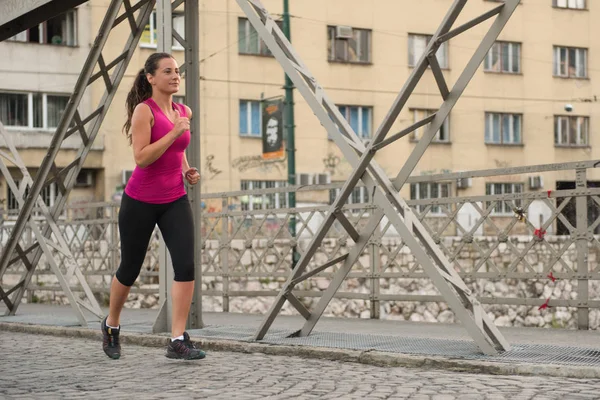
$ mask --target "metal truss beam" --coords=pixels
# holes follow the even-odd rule
[[[424,270],[482,351],[491,355],[511,348],[430,235],[407,204],[400,196],[399,191],[420,159],[516,8],[521,0],[507,0],[499,7],[452,31],[452,27],[468,0],[455,0],[370,143],[365,146],[309,71],[259,0],[236,0],[262,39],[290,77],[313,111],[354,169],[342,188],[319,229],[281,290],[255,336],[255,340],[262,339],[287,300],[306,318],[305,326],[295,335],[304,336],[310,333],[384,217],[389,219]],[[361,179],[373,194],[373,202],[382,209],[374,213],[367,224],[359,233],[349,232],[355,243],[335,274],[329,286],[312,312],[302,308],[292,294],[295,285],[309,275],[305,271],[325,235],[339,216],[340,210]],[[373,158],[377,151],[410,132],[405,130],[385,142],[386,136],[428,67],[432,70],[444,102],[429,122],[429,127],[396,178],[393,184]],[[497,17],[452,89],[448,88],[436,58],[435,53],[443,41],[472,27],[493,16]],[[345,220],[341,220],[342,226],[346,228]],[[326,265],[316,269],[321,270],[330,265]]]
[[[175,0],[173,4],[174,9],[184,1],[185,5],[185,39],[181,37],[178,32],[174,31],[173,36],[185,49],[185,62],[183,70],[186,80],[186,103],[191,108],[193,116],[190,122],[191,128],[191,140],[187,150],[187,157],[190,165],[195,166],[201,174],[201,161],[200,118],[200,53],[199,30],[199,0]],[[201,185],[197,184],[189,188],[188,192],[191,203],[194,220],[195,237],[194,248],[195,276],[196,283],[194,287],[194,294],[187,322],[188,329],[199,329],[204,327],[202,315],[202,237],[201,216],[202,210]]]
[[[196,167],[200,170],[201,163],[200,152],[200,94],[199,49],[199,9],[198,0],[157,0],[158,51],[170,52],[171,46],[174,38],[185,50],[185,62],[180,66],[180,70],[185,79],[185,101],[192,111],[193,117],[190,122],[191,126],[191,140],[186,153],[190,165]],[[171,287],[170,283],[173,279],[173,273],[171,261],[162,236],[160,242],[159,273],[160,308],[159,313],[153,325],[153,332],[166,332],[171,330]],[[201,210],[200,185],[188,187],[188,196],[190,200],[194,217],[195,240],[194,245],[196,282],[201,282],[202,270],[201,247]],[[204,326],[202,318],[202,303],[201,284],[196,284],[187,325],[188,329],[198,329]],[[183,4],[185,11],[185,32],[178,32],[173,29],[171,17],[173,12]]]
[[[89,0],[4,0],[0,2],[0,41],[5,40],[25,30],[33,27],[39,24],[63,13],[88,1]]]
[[[33,181],[30,185],[26,200],[22,204],[19,215],[6,245],[0,257],[0,281],[5,274],[9,265],[20,260],[26,265],[27,269],[18,284],[0,297],[8,306],[7,315],[14,315],[20,303],[42,254],[52,258],[47,246],[53,233],[52,226],[62,213],[69,194],[84,163],[121,81],[153,9],[156,0],[139,0],[133,8],[130,0],[112,0],[69,101],[51,141],[48,151]],[[57,200],[46,216],[48,224],[41,231],[41,235],[31,248],[24,251],[18,243],[27,224],[31,222],[32,213],[41,192],[50,182],[56,182],[59,189]],[[125,44],[123,52],[110,62],[106,62],[103,55],[103,50],[113,29],[127,19],[131,30]],[[86,116],[81,116],[78,108],[87,89],[100,77],[104,83],[106,90],[96,109]],[[55,165],[55,160],[65,139],[77,131],[83,140],[75,158],[67,167],[60,169]],[[123,15],[119,16],[122,5],[124,9]],[[20,193],[25,193],[25,187],[22,187]],[[95,69],[100,71],[94,74]]]
[[[41,211],[44,218],[51,230],[52,239],[44,237],[37,222],[33,219],[29,219],[28,224],[37,241],[36,243],[43,252],[62,289],[75,311],[76,316],[81,326],[87,326],[87,321],[80,307],[81,305],[100,319],[102,311],[94,295],[69,248],[69,246],[55,220],[50,216],[50,212],[41,196],[37,197],[36,205]],[[6,133],[4,127],[0,121],[0,135],[4,140],[13,157],[7,157],[4,153],[0,154],[0,171],[4,176],[10,189],[14,193],[19,206],[23,206],[26,190],[33,182],[24,162],[20,157],[16,148]],[[18,187],[10,173],[8,166],[4,163],[3,158],[18,167],[23,177]],[[78,299],[72,292],[70,285],[72,278],[76,278],[76,282],[83,290],[88,302]],[[0,298],[4,299],[9,311],[18,305],[8,299],[9,294],[16,290],[26,286],[23,280],[18,285],[3,296],[0,293]],[[67,268],[64,274],[59,263],[53,254],[53,250],[63,255],[63,262]],[[25,265],[27,272],[33,271],[36,266],[26,261]],[[18,261],[26,256],[20,252],[21,258],[16,258],[11,261]]]

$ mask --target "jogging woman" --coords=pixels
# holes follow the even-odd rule
[[[150,56],[138,74],[126,100],[127,120],[123,129],[132,147],[136,166],[124,190],[118,220],[121,244],[121,262],[111,284],[109,314],[102,322],[103,350],[110,358],[117,359],[122,355],[119,339],[121,312],[131,287],[139,275],[153,230],[158,225],[172,259],[174,271],[174,281],[172,285],[172,336],[165,355],[170,358],[187,359],[200,359],[205,357],[205,353],[193,345],[185,329],[187,319],[194,292],[194,224],[191,209],[184,186],[184,177],[191,186],[197,184],[200,179],[199,171],[189,166],[185,151],[190,142],[190,125],[191,111],[186,105],[173,103],[172,96],[178,92],[181,79],[177,62],[168,53],[155,53]]]

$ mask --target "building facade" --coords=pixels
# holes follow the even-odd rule
[[[600,89],[595,81],[600,57],[600,26],[592,22],[600,17],[600,5],[590,0],[523,0],[415,170],[413,175],[600,159],[599,136],[594,133],[600,119]],[[367,140],[373,136],[453,0],[394,1],[328,0],[291,0],[291,40],[298,53],[359,136]],[[283,97],[284,73],[233,0],[207,0],[200,2],[200,114],[201,126],[202,192],[214,192],[275,187],[287,182],[287,159],[264,160],[262,156],[262,100]],[[31,168],[40,163],[65,94],[71,90],[108,5],[108,0],[91,0],[57,22],[0,44],[0,70],[0,120],[7,126]],[[153,15],[98,137],[96,146],[86,162],[86,174],[71,196],[108,200],[117,197],[134,165],[131,149],[121,131],[125,116],[125,96],[144,61],[156,48],[156,22]],[[296,172],[303,182],[343,181],[352,170],[299,93],[295,93]],[[571,185],[574,174],[557,172],[533,176],[509,176],[477,181],[465,186],[452,183],[406,185],[402,192],[406,198],[414,199],[481,194],[515,193],[531,190],[553,190]],[[448,85],[455,83],[489,26],[488,22],[450,40],[436,53]],[[428,71],[392,128],[391,135],[427,116],[443,102],[432,74]],[[423,133],[418,131],[377,153],[376,160],[390,176],[395,176]],[[469,0],[459,24],[498,5],[496,0]],[[275,208],[286,205],[284,196],[271,196],[268,203],[247,197],[240,199],[242,209]],[[281,20],[282,0],[262,0],[270,13]],[[118,55],[125,40],[110,42],[107,51]],[[183,33],[182,13],[173,14],[173,28]],[[99,89],[91,92],[86,104],[96,104],[103,92]],[[351,201],[367,201],[369,194],[358,188]],[[175,42],[171,54],[182,61],[183,51]],[[587,174],[591,184],[600,183],[598,170]],[[4,183],[0,194],[10,207],[10,195]],[[60,35],[54,34],[50,26],[61,26]],[[511,210],[497,210],[497,214],[512,214]]]
[[[9,138],[19,150],[19,154],[33,175],[46,154],[53,133],[66,106],[85,60],[88,55],[93,37],[90,29],[85,28],[91,24],[93,8],[87,4],[23,32],[0,44],[0,120],[6,129]],[[84,168],[71,195],[71,200],[85,202],[102,198],[103,172],[103,143],[100,137],[96,142],[85,163]],[[81,140],[74,136],[65,142],[56,160],[57,167],[65,167],[74,159]],[[0,204],[4,209],[13,210],[17,208],[17,202],[2,176],[0,183]],[[58,193],[56,185],[52,184],[41,193],[48,204],[53,204]],[[85,96],[81,107],[88,110],[91,106],[91,96]],[[21,179],[19,170],[7,163],[17,181]],[[0,147],[6,152],[4,140],[0,137]]]

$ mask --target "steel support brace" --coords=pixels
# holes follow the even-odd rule
[[[89,0],[2,0],[0,6],[0,41],[3,41],[21,32],[36,26],[57,16],[88,1]]]
[[[1,296],[6,304],[10,304],[7,314],[14,315],[42,255],[52,257],[46,244],[53,234],[53,225],[63,211],[69,194],[84,163],[131,59],[137,47],[139,40],[154,7],[155,0],[140,0],[132,7],[130,0],[112,0],[87,59],[83,67],[65,111],[52,138],[48,151],[29,189],[28,196],[22,204],[18,218],[0,257],[0,281],[6,272],[9,265],[19,260],[29,267],[18,284],[18,289],[7,291],[14,294],[10,301],[7,294]],[[41,234],[29,252],[23,252],[18,243],[27,224],[35,223],[31,219],[33,208],[37,203],[42,189],[52,182],[56,182],[60,190],[56,201],[46,217],[48,224],[41,230]],[[131,32],[124,46],[123,52],[113,61],[106,63],[102,55],[104,48],[113,29],[125,20],[129,21]],[[67,167],[60,169],[55,165],[55,160],[65,139],[75,132],[79,132],[82,139],[82,143],[76,157]],[[100,77],[104,83],[106,90],[96,109],[81,119],[79,107],[87,89]],[[124,13],[118,16],[123,5]],[[73,273],[78,274],[76,267]]]
[[[589,238],[593,237],[592,232],[588,226],[588,196],[579,196],[575,197],[576,215],[576,227],[577,237],[576,241],[577,255],[577,275],[580,277],[577,282],[577,298],[579,303],[578,312],[578,330],[589,330],[589,309],[588,305],[589,299],[589,266],[588,262],[589,244]],[[576,190],[587,190],[587,176],[586,169],[580,168],[576,170]]]
[[[181,74],[185,77],[185,103],[190,107],[193,116],[190,122],[192,134],[190,144],[187,150],[187,158],[190,165],[196,167],[200,171],[201,160],[200,151],[200,82],[199,33],[199,0],[158,0],[157,4],[158,30],[158,51],[170,53],[172,43],[177,42],[185,49],[185,61],[180,67]],[[160,243],[159,275],[160,291],[160,308],[159,313],[153,325],[153,332],[167,332],[171,330],[171,283],[173,279],[171,257],[161,236]],[[194,247],[195,279],[197,283],[201,282],[202,272],[201,265],[201,186],[198,184],[189,188],[188,193],[194,217]],[[195,284],[194,289],[194,294],[187,322],[187,329],[199,329],[204,326],[202,316],[202,301],[201,284]],[[174,11],[183,4],[185,11],[185,32],[178,32],[173,29],[171,18]]]
[[[53,272],[56,276],[63,291],[67,297],[74,310],[79,323],[83,326],[87,326],[87,321],[80,307],[82,306],[100,318],[102,311],[94,295],[69,248],[69,246],[56,222],[50,215],[50,212],[40,195],[37,200],[36,205],[40,210],[52,232],[54,242],[49,238],[43,237],[37,222],[33,219],[29,219],[28,224],[38,244],[43,251]],[[12,154],[12,158],[0,156],[0,171],[4,176],[10,189],[15,195],[19,207],[23,207],[25,190],[34,183],[25,165],[14,145],[6,133],[4,126],[0,122],[0,135]],[[21,185],[17,186],[9,171],[8,166],[4,163],[3,158],[18,167],[22,175]],[[87,302],[79,299],[75,296],[70,287],[70,282],[74,276],[77,283],[83,289]],[[62,253],[66,270],[64,274],[60,267],[60,264],[54,256],[52,250]],[[16,307],[15,303],[11,302],[6,295],[0,297],[4,300],[9,312]],[[36,266],[26,263],[27,272],[34,270]]]
[[[468,0],[456,0],[445,17],[372,140],[366,147],[358,137],[301,60],[259,0],[236,0],[262,39],[267,45],[320,121],[354,169],[342,188],[319,229],[274,302],[254,338],[258,341],[264,337],[300,277],[306,276],[305,271],[321,242],[337,217],[336,211],[342,207],[360,180],[368,187],[376,187],[372,201],[381,208],[374,212],[366,226],[356,235],[353,231],[347,232],[356,238],[354,245],[338,270],[315,308],[307,319],[305,310],[298,310],[307,320],[297,335],[304,336],[310,333],[385,216],[396,229],[423,269],[429,276],[449,305],[482,351],[491,355],[511,348],[477,300],[466,286],[444,254],[418,219],[400,196],[399,192],[435,135],[463,92],[487,53],[521,0],[508,0],[500,7],[459,28],[461,32],[492,16],[497,15],[488,32],[453,88],[448,88],[435,58],[435,53],[459,16]],[[409,132],[405,130],[385,142],[385,138],[428,66],[432,66],[444,102],[429,122],[429,127],[393,183],[373,159],[377,151]]]
[[[171,327],[172,308],[171,289],[170,281],[173,282],[174,273],[171,258],[161,233],[159,239],[159,299],[160,305],[159,312],[152,328],[153,333],[164,332],[171,332]],[[157,22],[157,52],[162,52],[171,53],[173,41],[173,30],[172,21],[173,5],[171,0],[157,0],[156,6]]]
[[[201,146],[200,131],[201,127],[200,96],[200,53],[199,30],[199,0],[185,0],[185,41],[181,42],[181,38],[177,32],[173,31],[174,38],[179,41],[185,49],[185,66],[183,70],[185,74],[186,96],[186,102],[192,112],[193,116],[190,122],[192,134],[190,144],[187,150],[187,157],[190,165],[196,167],[201,174]],[[194,247],[195,279],[194,294],[186,326],[190,329],[199,329],[204,327],[202,315],[202,238],[201,215],[202,211],[201,184],[190,186],[188,191],[194,218]],[[183,1],[175,0],[173,6],[177,6]]]

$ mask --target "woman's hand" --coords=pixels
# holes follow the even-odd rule
[[[190,130],[190,122],[189,118],[185,117],[182,117],[179,111],[180,110],[175,110],[177,114],[174,124],[173,132],[174,132],[176,138],[180,137],[183,133],[189,130]]]
[[[198,183],[200,179],[200,175],[197,169],[193,167],[191,167],[186,171],[185,171],[184,175],[187,181],[190,185],[194,185]]]

